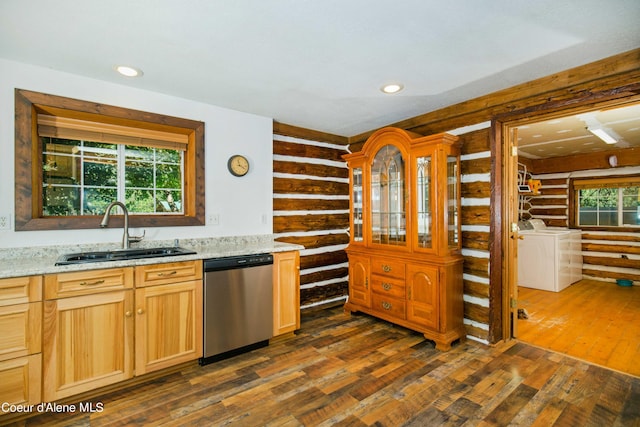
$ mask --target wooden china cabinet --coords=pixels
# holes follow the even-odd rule
[[[458,138],[445,133],[424,137],[396,128],[383,128],[371,135],[360,152],[344,155],[350,169],[350,244],[346,250],[349,260],[349,297],[344,307],[346,312],[363,312],[422,333],[428,339],[434,341],[439,350],[449,350],[452,342],[465,337],[463,321],[463,293],[460,212],[460,159]]]

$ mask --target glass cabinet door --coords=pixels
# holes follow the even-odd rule
[[[352,169],[352,196],[351,194],[352,199],[351,208],[352,208],[351,217],[353,222],[351,230],[352,234],[352,241],[357,242],[363,242],[363,171],[361,167]]]
[[[433,236],[432,201],[432,157],[430,156],[417,157],[417,195],[416,193],[417,201],[417,223],[417,245],[421,248],[431,248]]]
[[[459,235],[459,205],[458,182],[458,157],[449,155],[447,159],[447,205],[448,223],[447,227],[448,231],[448,235],[447,239],[449,248],[454,249],[458,248],[460,236]]]
[[[405,162],[399,149],[392,145],[385,145],[377,152],[371,167],[371,217],[372,243],[395,245],[406,245],[405,170]]]

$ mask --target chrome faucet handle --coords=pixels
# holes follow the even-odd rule
[[[146,230],[143,230],[143,234],[139,236],[128,236],[128,241],[131,243],[139,242],[143,240],[145,236],[146,232]]]

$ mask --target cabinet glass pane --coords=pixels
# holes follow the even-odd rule
[[[352,171],[352,209],[353,227],[351,231],[352,235],[352,241],[359,242],[363,241],[363,193],[362,168],[354,168]]]
[[[406,245],[405,178],[405,164],[400,151],[394,145],[386,145],[379,150],[374,159],[371,170],[371,201],[372,239],[373,243],[396,245]]]
[[[447,156],[447,194],[448,216],[448,246],[451,248],[457,248],[459,240],[458,229],[459,220],[458,203],[458,164],[457,157],[453,156]]]
[[[431,199],[431,169],[432,161],[431,156],[426,156],[417,158],[417,230],[418,246],[422,248],[432,248],[432,222]]]

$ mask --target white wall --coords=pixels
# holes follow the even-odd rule
[[[99,229],[97,220],[95,229],[88,230],[40,231],[14,231],[14,88],[22,89],[201,121],[205,122],[206,209],[207,225],[200,227],[162,227],[146,229],[146,239],[156,240],[163,239],[272,234],[272,119],[239,112],[188,100],[77,76],[48,69],[0,59],[0,216],[10,217],[10,230],[0,230],[0,248],[86,243],[116,243],[121,241],[122,229]],[[228,173],[226,165],[229,157],[237,153],[246,155],[252,164],[249,174],[241,178],[234,177]],[[219,215],[219,225],[210,224],[211,215]],[[131,234],[140,235],[143,229],[132,229]]]

